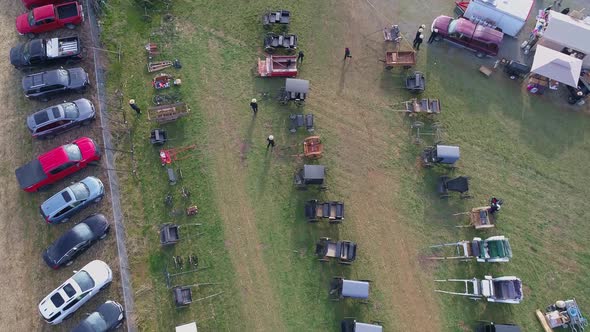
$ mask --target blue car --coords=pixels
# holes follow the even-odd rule
[[[46,222],[51,224],[68,222],[69,218],[88,206],[92,203],[97,203],[104,197],[104,185],[97,177],[89,176],[79,182],[67,187],[54,195],[44,202],[40,207],[40,211]]]

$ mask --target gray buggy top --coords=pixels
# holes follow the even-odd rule
[[[363,281],[358,281],[342,279],[342,289],[341,294],[343,297],[347,297],[361,299],[368,299],[369,295],[369,282]]]
[[[454,164],[460,157],[460,151],[458,146],[438,145],[436,147],[436,156],[440,163],[449,164]]]
[[[382,332],[383,330],[382,326],[375,324],[362,323],[358,322],[354,319],[348,318],[341,321],[341,332]]]
[[[321,165],[304,165],[303,169],[300,170],[295,176],[295,185],[308,185],[312,184],[321,185],[324,183],[325,175],[325,166]]]
[[[287,78],[286,80],[285,87],[286,99],[291,100],[305,100],[308,92],[309,92],[309,80],[295,79]]]

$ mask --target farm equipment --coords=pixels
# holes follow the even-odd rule
[[[159,154],[162,166],[168,165],[172,163],[172,161],[177,161],[186,159],[191,156],[187,155],[180,157],[179,155],[185,152],[190,151],[196,149],[196,145],[194,144],[192,145],[182,147],[166,149],[162,149]]]
[[[521,332],[521,328],[517,326],[512,324],[496,324],[492,322],[486,322],[488,323],[483,323],[476,327],[476,328],[475,332]]]
[[[154,62],[149,62],[147,66],[147,69],[149,73],[150,73],[162,70],[173,66],[173,62],[171,61],[158,61]]]
[[[459,147],[455,146],[441,145],[437,145],[435,146],[430,146],[424,149],[421,156],[421,159],[425,167],[431,167],[436,164],[449,165],[454,168],[456,162],[460,159],[460,152]]]
[[[294,177],[294,182],[295,186],[299,189],[306,189],[308,185],[320,185],[324,190],[325,170],[325,166],[321,165],[304,165],[304,167],[297,172]]]
[[[375,323],[374,324],[362,323],[358,322],[353,318],[347,318],[341,321],[341,332],[383,332],[383,327]]]
[[[495,215],[500,209],[503,204],[503,200],[492,197],[491,201],[489,206],[480,207],[474,208],[471,211],[454,214],[454,216],[463,215],[468,214],[470,218],[469,224],[464,226],[455,226],[458,227],[473,227],[477,230],[478,229],[482,229],[493,228],[496,224],[496,220]]]
[[[164,73],[162,73],[155,76],[152,81],[152,86],[157,90],[166,89],[171,87],[172,86],[177,86],[181,85],[181,80],[179,79],[174,79],[172,75]]]
[[[333,241],[329,238],[323,236],[316,244],[316,248],[315,252],[321,262],[328,262],[332,258],[337,258],[340,264],[349,265],[355,260],[356,256],[356,252],[357,246],[355,242],[349,241]]]
[[[416,53],[413,51],[387,51],[385,57],[385,69],[392,69],[393,67],[397,67],[410,68],[416,64]]]
[[[269,55],[264,59],[258,61],[258,73],[260,77],[297,77],[297,56],[293,55]]]
[[[314,130],[314,118],[313,114],[309,113],[307,114],[292,114],[289,116],[290,122],[290,126],[289,130],[291,133],[295,133],[299,127],[305,127],[308,132],[313,132]]]
[[[277,34],[273,32],[268,32],[264,39],[264,48],[267,53],[274,53],[280,49],[284,50],[288,53],[293,53],[297,48],[298,43],[296,34]]]
[[[330,286],[330,292],[329,290],[330,299],[337,301],[347,298],[366,300],[368,300],[369,296],[370,280],[348,280],[341,277],[333,277]]]
[[[167,223],[160,226],[160,242],[162,246],[175,245],[180,239],[180,235],[179,230],[181,226],[176,224],[171,223]],[[187,224],[182,226],[201,226],[201,224]]]
[[[311,136],[304,139],[303,145],[304,155],[306,158],[313,159],[318,159],[322,157],[323,149],[323,145],[321,142],[320,136]]]
[[[397,43],[401,41],[403,37],[402,38],[401,33],[398,25],[393,25],[389,28],[385,27],[383,30],[384,41],[388,42],[392,42]]]
[[[473,300],[479,300],[484,299],[488,302],[514,304],[518,304],[523,300],[522,283],[520,279],[513,276],[509,276],[493,278],[492,276],[485,276],[484,279],[479,279],[475,278],[471,279],[458,279],[434,280],[437,282],[452,282],[463,283],[465,288],[464,292],[458,292],[435,289],[436,292],[454,295],[465,296]]]
[[[176,103],[174,104],[170,104],[151,107],[148,110],[148,120],[156,122],[162,124],[174,121],[182,117],[187,116],[190,112],[190,108],[184,103]]]
[[[461,199],[471,198],[468,192],[469,190],[469,178],[464,176],[460,176],[454,179],[451,179],[447,176],[440,176],[437,186],[437,190],[441,199],[450,197],[449,191],[459,192]]]
[[[416,71],[412,73],[413,74],[407,76],[405,80],[405,88],[411,92],[416,93],[420,93],[424,91],[425,89],[425,77],[423,73],[418,71]]]
[[[438,142],[442,140],[443,129],[441,124],[439,122],[435,122],[430,124],[430,131],[425,131],[426,124],[421,121],[416,121],[411,124],[410,128],[414,132],[414,136],[413,140],[415,144],[423,144],[424,140],[423,136],[432,136],[434,142]]]
[[[341,223],[344,218],[344,203],[335,201],[325,202],[318,202],[318,200],[310,200],[305,203],[305,215],[308,222],[316,222],[320,219],[328,219],[330,223]]]
[[[160,54],[158,47],[156,43],[149,42],[149,43],[145,45],[145,48],[148,55],[148,59],[152,59],[156,56]]]
[[[403,109],[394,111],[403,112],[411,116],[419,114],[436,115],[441,113],[441,107],[439,99],[431,99],[427,98],[417,99],[416,98],[400,103],[403,105]]]
[[[431,246],[430,248],[436,249],[454,247],[457,255],[451,256],[435,256],[429,257],[429,259],[436,260],[451,260],[470,261],[474,259],[478,262],[508,262],[512,256],[512,251],[508,239],[503,236],[494,236],[483,240],[477,236],[471,241],[466,240],[453,243],[445,243]]]
[[[181,286],[177,286],[172,288],[173,298],[177,309],[180,308],[186,307],[192,303],[200,301],[217,296],[222,294],[224,292],[218,292],[199,299],[193,300],[192,292],[192,288],[214,285],[218,285],[220,283],[201,283],[197,284]]]
[[[539,310],[536,310],[536,315],[540,322],[545,332],[552,332],[556,328],[561,328],[559,330],[568,329],[572,332],[580,332],[585,331],[585,328],[589,325],[587,319],[583,316],[579,307],[575,299],[570,299],[572,300],[557,301],[545,309],[545,313],[543,313]]]
[[[274,24],[278,24],[286,26],[290,23],[290,11],[284,10],[279,10],[275,11],[268,11],[262,15],[262,23],[264,27],[265,28],[269,28]]]
[[[309,91],[309,81],[300,79],[287,78],[285,83],[285,87],[280,90],[278,98],[279,102],[284,105],[288,104],[290,101],[294,101],[297,106],[302,106],[304,103],[306,98]]]
[[[168,140],[167,133],[165,130],[159,129],[155,129],[151,131],[150,136],[150,143],[153,145],[162,145]]]

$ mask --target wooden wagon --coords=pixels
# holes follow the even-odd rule
[[[399,67],[410,68],[416,64],[416,55],[414,51],[387,51],[386,54],[385,61],[384,61],[386,69],[391,69],[394,67]]]
[[[405,108],[405,112],[411,115],[420,113],[433,114],[439,114],[441,111],[440,99],[433,99],[425,98],[419,99],[415,98],[408,101],[402,102]]]
[[[469,214],[469,225],[455,226],[460,228],[465,227],[472,227],[478,230],[481,229],[485,229],[494,228],[496,224],[496,219],[494,214],[490,213],[490,206],[486,206],[482,207],[473,208],[471,211],[454,214],[455,216]]]
[[[171,122],[176,120],[179,118],[186,116],[190,113],[190,108],[184,103],[176,103],[174,104],[162,105],[154,107],[150,107],[148,110],[148,118],[150,121],[154,121],[160,124]]]
[[[321,142],[320,136],[310,136],[305,139],[303,143],[304,152],[304,156],[307,158],[312,159],[318,159],[322,157],[323,149],[323,145]]]

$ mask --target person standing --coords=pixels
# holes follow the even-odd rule
[[[414,40],[413,47],[417,50],[419,50],[420,44],[423,42],[424,36],[425,35],[421,34]]]
[[[350,49],[347,46],[345,49],[344,61],[345,60],[348,58],[352,58]]]
[[[254,97],[254,99],[252,99],[250,105],[254,115],[256,115],[258,110],[258,106],[257,101]]]
[[[139,115],[141,114],[141,110],[137,105],[134,99],[130,99],[129,102],[130,107],[135,111],[137,115]]]
[[[435,41],[435,40],[438,35],[438,29],[435,28],[431,33],[428,40],[428,44],[430,44]]]
[[[268,150],[269,147],[274,148],[275,144],[274,137],[273,135],[269,135],[267,139],[267,145],[266,149]]]
[[[299,61],[302,65],[304,58],[304,52],[300,50],[298,54],[297,61],[298,63]]]
[[[415,40],[422,34],[423,34],[425,27],[425,26],[423,23],[418,29],[415,35],[414,41]]]

